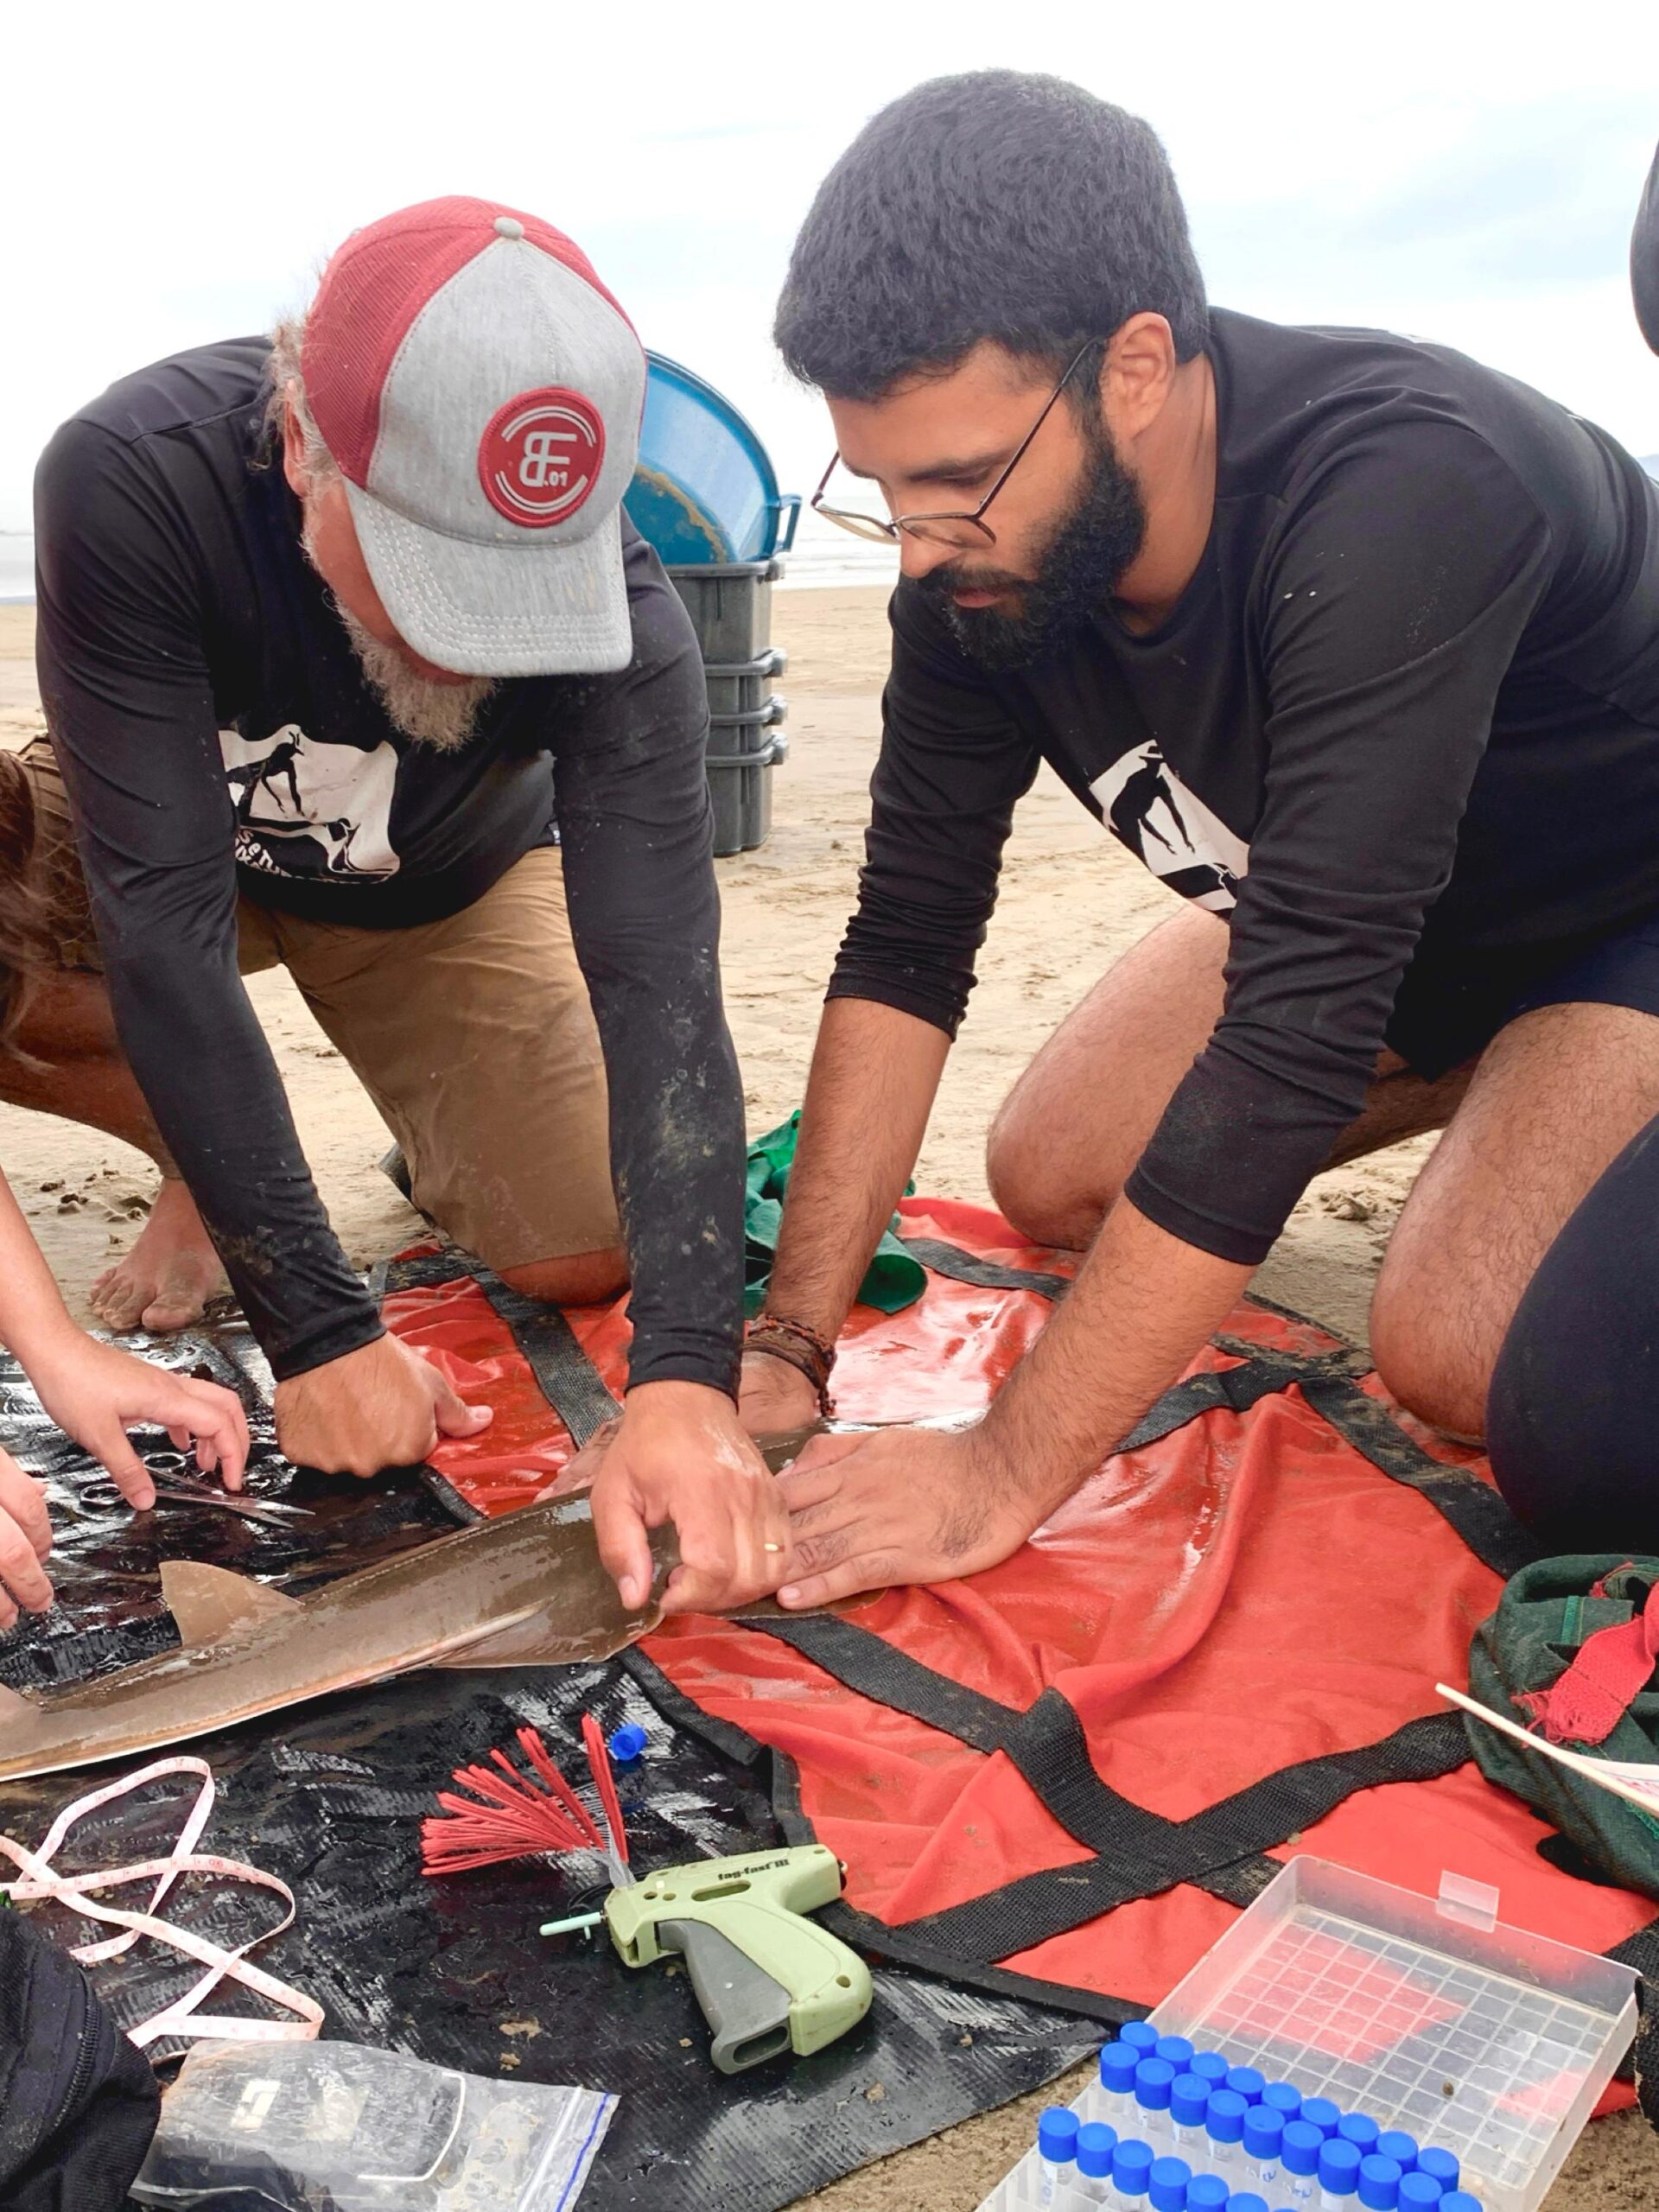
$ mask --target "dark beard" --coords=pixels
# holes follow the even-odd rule
[[[1141,548],[1147,518],[1138,484],[1120,460],[1103,425],[1085,425],[1090,459],[1087,477],[1071,510],[1056,526],[1032,580],[971,565],[944,564],[920,580],[918,588],[937,608],[964,653],[987,672],[1003,672],[1027,666],[1062,644],[1103,606]],[[993,608],[963,608],[956,604],[953,593],[991,588],[1017,594],[1020,603],[1017,615]]]

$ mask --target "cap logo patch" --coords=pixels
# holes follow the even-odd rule
[[[499,409],[485,430],[479,447],[479,474],[484,493],[496,510],[509,520],[524,528],[543,528],[565,521],[577,512],[593,491],[601,470],[606,442],[603,422],[595,406],[581,393],[562,387],[548,387],[520,394]]]

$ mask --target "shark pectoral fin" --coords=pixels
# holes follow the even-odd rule
[[[38,1719],[41,1709],[37,1701],[0,1684],[0,1731],[3,1731],[7,1725],[24,1718]]]
[[[300,1610],[300,1601],[247,1577],[201,1562],[168,1560],[160,1568],[162,1595],[186,1646],[217,1642],[233,1629],[255,1621],[267,1620]]]

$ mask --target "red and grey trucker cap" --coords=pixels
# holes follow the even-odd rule
[[[320,434],[340,467],[369,573],[397,630],[426,659],[459,673],[505,677],[617,671],[632,658],[620,544],[620,508],[635,466],[646,377],[645,355],[627,318],[573,241],[538,218],[482,200],[449,196],[404,209],[353,233],[330,260],[306,321],[301,356],[308,399]]]

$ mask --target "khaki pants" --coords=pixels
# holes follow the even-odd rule
[[[596,1028],[572,942],[557,849],[529,852],[474,905],[443,921],[385,931],[303,919],[240,899],[238,965],[245,975],[285,966],[320,1025],[357,1075],[404,1154],[416,1205],[496,1270],[618,1246],[621,1241],[609,1173],[607,1093]],[[35,804],[38,862],[50,885],[63,965],[96,971],[99,957],[54,756],[42,740],[22,755]]]

